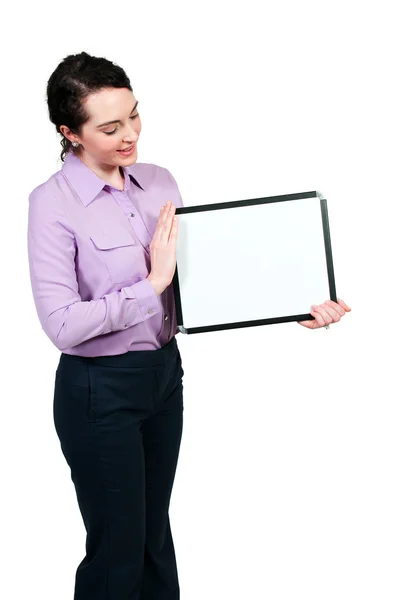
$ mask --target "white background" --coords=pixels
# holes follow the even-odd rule
[[[397,162],[396,26],[392,2],[315,1],[285,2],[168,2],[87,2],[12,4],[4,16],[2,46],[2,216],[1,223],[2,311],[1,551],[3,556],[0,597],[10,599],[72,600],[75,569],[84,556],[85,533],[68,467],[62,455],[52,418],[54,376],[60,353],[42,331],[35,309],[29,279],[26,233],[29,192],[60,168],[60,138],[48,118],[44,89],[51,73],[66,55],[84,50],[119,63],[130,77],[142,121],[137,161],[164,165],[175,177],[186,206],[315,190],[327,197],[337,293],[353,310],[329,329],[307,330],[295,322],[177,337],[184,368],[184,430],[169,514],[180,574],[181,600],[257,599],[272,600],[396,600],[398,594],[397,388],[396,384],[397,302],[396,170]],[[249,306],[244,273],[237,273],[230,290]]]

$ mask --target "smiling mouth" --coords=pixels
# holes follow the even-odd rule
[[[130,151],[134,146],[134,144],[132,145],[131,146],[124,149],[118,150],[119,151],[124,151],[122,152]]]

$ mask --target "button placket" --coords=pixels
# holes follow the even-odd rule
[[[131,200],[127,191],[115,190],[114,193],[119,205],[123,211],[124,215],[130,218],[135,218],[135,223],[129,223],[134,232],[134,236],[138,239],[139,242],[143,247],[146,253],[149,255],[147,247],[150,241],[146,240],[143,227],[147,233],[149,233],[145,224],[137,211],[134,207],[133,201]]]

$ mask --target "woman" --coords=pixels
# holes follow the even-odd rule
[[[67,56],[50,76],[46,89],[50,120],[61,135],[63,167],[31,192],[29,199],[28,242],[30,272],[35,305],[43,330],[61,352],[55,380],[54,401],[54,421],[63,454],[68,462],[86,532],[86,555],[76,569],[74,600],[178,600],[180,596],[177,569],[168,511],[181,440],[183,420],[183,368],[176,340],[177,330],[172,282],[176,261],[177,221],[174,208],[184,206],[175,180],[167,169],[153,164],[137,163],[137,144],[142,126],[130,82],[124,70],[110,61],[83,53]],[[339,304],[329,301],[313,309],[314,320],[300,322],[304,327],[317,328],[339,320],[350,308],[340,299]]]

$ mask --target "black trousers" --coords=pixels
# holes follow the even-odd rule
[[[132,351],[116,356],[81,357],[62,353],[56,373],[53,410],[54,422],[63,454],[69,466],[86,532],[86,553],[76,570],[74,600],[179,600],[180,594],[176,561],[168,511],[178,458],[183,424],[183,370],[177,342],[175,337],[160,350]]]

